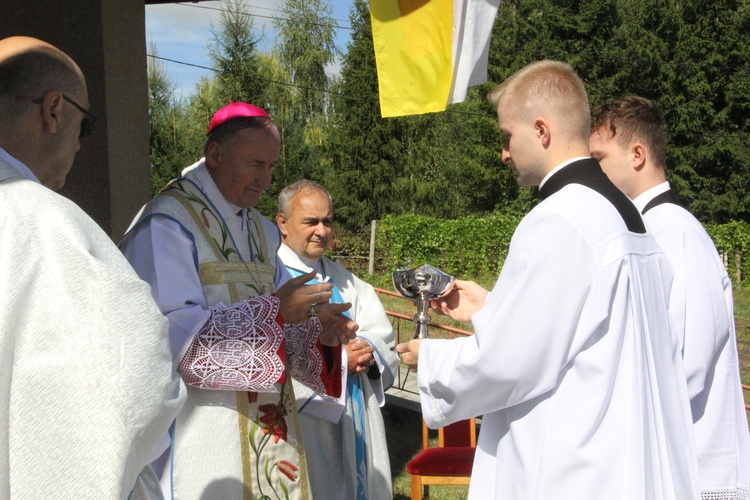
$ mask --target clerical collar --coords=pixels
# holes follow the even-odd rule
[[[0,148],[0,158],[1,158],[18,172],[23,178],[34,182],[39,183],[39,180],[29,168],[1,147]]]
[[[587,157],[579,157],[573,158],[562,163],[550,171],[542,180],[539,185],[539,189],[541,189],[550,177],[551,177],[560,170],[574,162],[580,160],[589,158]]]
[[[571,163],[560,169],[547,179],[543,187],[539,188],[539,198],[544,200],[570,184],[580,184],[597,192],[606,198],[620,214],[629,231],[637,233],[646,233],[645,226],[639,212],[631,200],[614,185],[602,170],[598,162],[591,158],[584,158]]]
[[[314,270],[324,278],[325,278],[324,268],[322,264],[322,259],[316,260],[312,260],[301,256],[297,256],[305,265]]]
[[[287,244],[282,242],[281,246],[279,248],[278,253],[284,263],[289,267],[294,268],[301,272],[309,272],[309,270],[314,270],[320,277],[321,281],[325,281],[326,275],[322,257],[318,260],[313,260],[296,254]],[[294,262],[296,259],[308,269],[303,268]]]
[[[666,192],[670,190],[670,184],[667,182],[663,182],[651,188],[637,196],[633,201],[639,212],[643,213],[646,206],[648,204],[655,198],[659,195]]]

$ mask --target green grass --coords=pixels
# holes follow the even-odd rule
[[[742,289],[744,290],[736,290],[734,294],[734,307],[737,341],[740,364],[740,369],[741,379],[744,384],[750,384],[750,290]]]

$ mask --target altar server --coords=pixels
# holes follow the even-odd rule
[[[679,348],[666,311],[671,275],[669,264],[631,202],[609,181],[588,151],[590,116],[583,84],[568,64],[541,60],[518,71],[490,93],[504,137],[502,156],[516,172],[520,185],[539,185],[540,203],[522,220],[515,233],[500,276],[491,293],[473,282],[458,281],[450,295],[431,304],[442,313],[474,323],[475,336],[451,340],[415,340],[397,346],[407,364],[417,366],[423,416],[432,428],[483,414],[469,495],[470,499],[689,499],[698,497],[697,470],[686,387]]]
[[[53,46],[31,37],[13,37],[0,40],[0,281],[0,429],[0,499],[137,499],[162,497],[149,463],[185,398],[185,389],[172,364],[167,335],[168,324],[154,302],[148,285],[141,281],[112,241],[93,220],[69,200],[51,191],[62,188],[81,141],[92,130],[95,117],[89,110],[87,86],[81,70],[71,58]]]
[[[594,109],[590,142],[592,156],[598,159],[603,170],[617,186],[634,201],[647,226],[668,258],[675,275],[669,299],[669,310],[682,350],[694,425],[702,499],[710,500],[729,500],[750,497],[750,437],[740,379],[733,309],[732,283],[712,241],[696,218],[681,205],[666,179],[667,125],[655,102],[637,96],[609,99]]]

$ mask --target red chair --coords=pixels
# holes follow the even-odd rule
[[[451,424],[438,430],[438,448],[430,448],[428,440],[428,428],[423,419],[422,425],[423,449],[407,464],[406,469],[411,476],[411,500],[420,500],[429,496],[429,485],[469,485],[476,447],[476,418],[472,418]]]

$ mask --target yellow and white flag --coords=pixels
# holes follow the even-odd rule
[[[381,112],[382,117],[390,117],[444,111],[449,104],[465,100],[468,87],[486,82],[490,35],[501,0],[369,0],[378,77]]]

